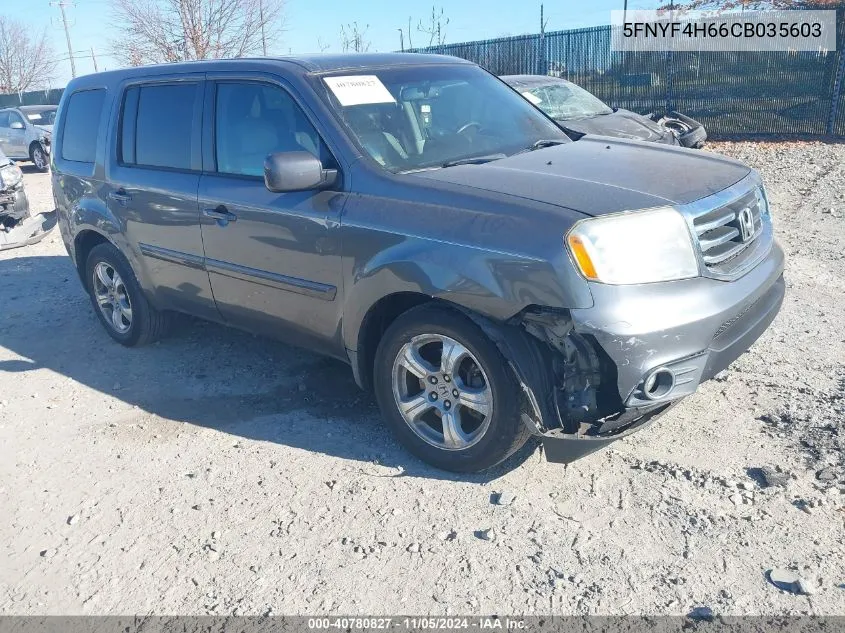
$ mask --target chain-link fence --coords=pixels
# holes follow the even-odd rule
[[[845,8],[838,11],[838,51],[804,52],[611,52],[611,27],[607,26],[446,45],[415,50],[456,56],[475,62],[496,74],[546,74],[561,77],[577,83],[610,104],[643,113],[677,110],[703,122],[711,137],[778,136],[845,136],[845,14]]]

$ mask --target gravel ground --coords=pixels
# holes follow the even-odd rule
[[[845,614],[845,461],[842,450],[845,409],[845,145],[736,143],[710,146],[756,166],[768,184],[779,239],[788,254],[788,295],[781,314],[761,340],[726,372],[644,432],[567,467],[546,463],[534,445],[487,475],[457,476],[436,471],[413,459],[387,435],[371,397],[358,391],[345,365],[215,325],[190,320],[160,344],[132,351],[113,344],[97,322],[56,232],[39,245],[0,254],[0,373],[0,456],[0,614],[477,614],[686,614],[706,607],[719,614]],[[26,173],[26,184],[36,211],[52,208],[48,175]],[[780,590],[766,579],[771,567],[801,575],[811,596]],[[507,506],[493,503],[501,491],[514,497]]]

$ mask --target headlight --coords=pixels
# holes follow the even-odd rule
[[[17,186],[22,181],[22,173],[19,167],[15,165],[8,165],[0,169],[0,179],[4,188],[9,188]]]
[[[585,220],[578,223],[568,233],[566,241],[573,258],[584,277],[590,280],[608,284],[637,284],[690,278],[698,275],[698,264],[688,228],[682,215],[673,208],[659,208],[652,210],[617,214]]]

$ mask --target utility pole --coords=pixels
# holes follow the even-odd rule
[[[69,58],[70,60],[72,77],[75,78],[76,74],[75,62],[72,49],[65,7],[70,3],[65,2],[65,0],[60,0],[57,2],[51,2],[51,5],[56,6],[60,8],[64,30],[65,32]]]
[[[266,57],[267,53],[265,33],[265,28],[263,6],[263,0],[259,0],[259,7],[261,30],[261,35],[263,56]]]
[[[98,69],[97,61],[93,46],[92,48],[91,46],[91,55],[95,72],[99,72]]]
[[[545,26],[546,26],[544,18],[544,6],[541,2],[540,11],[540,24],[539,47],[539,74],[545,75],[547,74],[545,48]]]
[[[404,30],[401,28],[398,29],[400,36],[400,49],[403,53],[404,51]]]

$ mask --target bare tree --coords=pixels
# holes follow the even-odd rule
[[[56,67],[53,51],[47,42],[44,31],[38,36],[34,37],[29,34],[30,30],[21,23],[0,15],[0,92],[12,93],[48,87]]]
[[[445,16],[442,6],[438,14],[436,7],[432,6],[431,14],[425,25],[421,19],[416,30],[429,36],[429,40],[428,47],[435,45],[440,46],[446,43],[446,28],[449,23],[449,18]]]
[[[331,45],[323,40],[319,35],[317,38],[317,44],[320,54],[324,53],[330,49]]]
[[[359,27],[357,21],[345,26],[341,24],[341,47],[344,52],[366,52],[370,49],[371,43],[369,40],[365,39],[367,30],[369,29],[369,25],[365,25],[363,29]]]
[[[282,31],[284,0],[112,0],[113,24],[118,35],[112,42],[112,55],[131,65],[136,65],[202,59],[239,57],[266,52],[267,45],[278,38]]]

